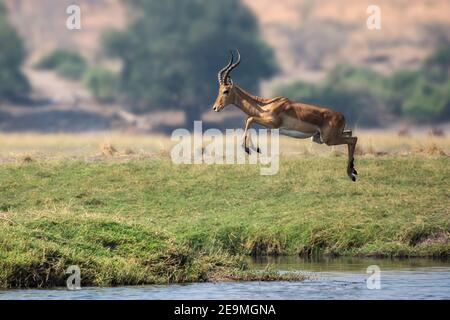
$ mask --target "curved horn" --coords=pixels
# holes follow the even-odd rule
[[[223,79],[226,83],[229,77],[230,72],[240,64],[241,60],[240,53],[238,49],[236,49],[238,56],[237,61],[228,68],[225,72],[223,76]]]
[[[220,84],[223,84],[224,80],[223,73],[230,68],[230,67],[233,63],[234,58],[233,55],[232,51],[230,49],[230,60],[228,64],[218,72],[218,80]]]

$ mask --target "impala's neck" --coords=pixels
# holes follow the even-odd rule
[[[249,116],[257,116],[261,114],[264,110],[260,106],[260,104],[265,104],[266,99],[252,95],[238,86],[236,84],[234,88],[235,92],[235,96],[233,104],[239,108]]]

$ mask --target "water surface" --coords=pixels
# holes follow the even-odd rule
[[[133,286],[108,288],[88,287],[75,291],[70,291],[64,288],[52,289],[29,289],[0,291],[0,299],[224,299],[228,300],[233,299],[450,299],[450,260],[413,259],[403,260],[347,258],[340,258],[336,259],[326,258],[307,260],[283,257],[251,261],[252,266],[257,269],[262,269],[268,266],[277,269],[281,272],[292,271],[301,271],[311,275],[311,279],[299,282],[230,282]],[[367,289],[367,279],[371,274],[366,273],[367,267],[376,264],[380,269],[380,289]]]

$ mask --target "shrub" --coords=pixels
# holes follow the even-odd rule
[[[73,61],[73,62],[66,61],[64,62],[58,66],[56,70],[59,75],[63,77],[76,80],[80,79],[85,71],[86,65],[81,63]]]
[[[56,70],[58,74],[64,77],[72,79],[80,79],[82,75],[85,71],[87,67],[87,64],[84,58],[78,53],[74,51],[63,49],[56,49],[43,57],[35,66],[35,67],[39,69],[50,70]]]
[[[411,116],[419,120],[440,120],[449,115],[450,107],[450,96],[449,92],[450,88],[450,80],[443,84],[432,83],[423,78],[418,81],[409,95],[406,95],[402,105],[402,112],[406,115]]]
[[[25,52],[22,41],[14,28],[10,24],[7,19],[6,9],[0,0],[0,100],[5,99],[14,99],[27,94],[30,90],[30,86],[27,79],[20,69],[25,59]]]
[[[96,67],[98,68],[91,69],[86,72],[83,77],[83,82],[85,86],[89,89],[96,99],[100,102],[110,102],[114,101],[117,97],[117,93],[119,86],[119,80],[118,75],[107,69],[102,67]]]

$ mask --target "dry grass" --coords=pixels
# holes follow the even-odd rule
[[[443,129],[438,127],[432,127],[429,131],[429,136],[434,137],[445,137],[445,133]]]
[[[118,152],[116,148],[112,145],[109,143],[103,143],[102,145],[101,143],[100,149],[103,155],[106,156],[114,156]]]
[[[20,134],[0,134],[0,162],[17,161],[23,160],[27,157],[35,160],[60,159],[84,159],[92,157],[104,156],[120,158],[124,156],[139,158],[156,155],[169,156],[171,147],[177,142],[171,141],[170,137],[162,135],[137,135],[112,132],[111,133],[71,134],[40,134],[36,133]],[[425,132],[401,136],[395,131],[371,130],[359,130],[355,133],[359,138],[356,152],[358,156],[421,155],[450,155],[450,138],[445,136],[430,136]],[[347,154],[346,146],[338,146],[331,148],[325,145],[320,145],[313,143],[308,139],[302,140],[280,137],[281,146],[280,150],[283,155],[339,156],[343,156]]]
[[[441,148],[434,143],[427,147],[426,152],[429,155],[443,155],[443,156],[447,155]]]

